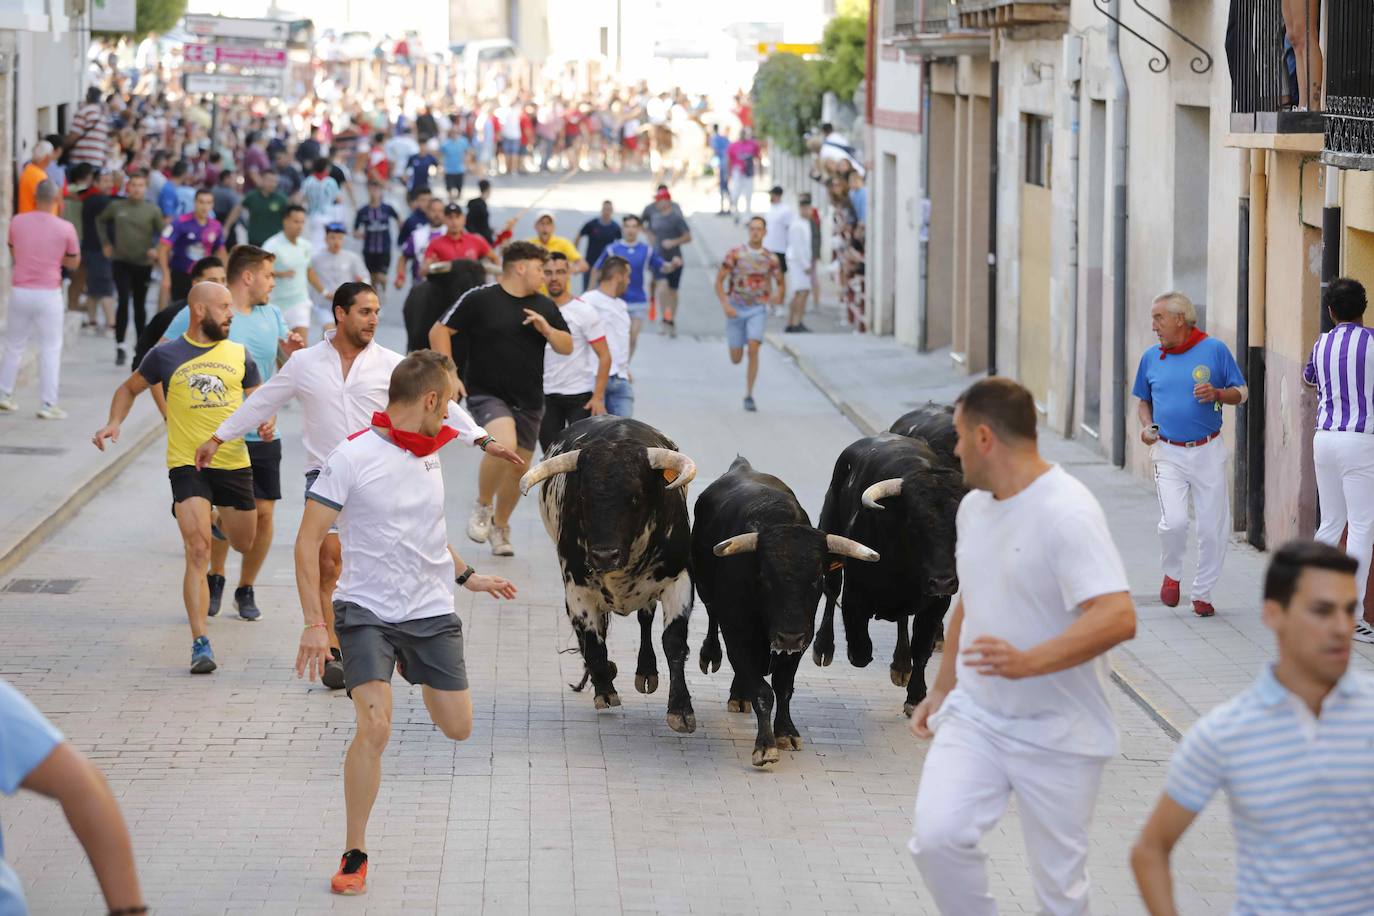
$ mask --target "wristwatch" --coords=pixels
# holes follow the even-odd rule
[[[462,574],[455,578],[456,585],[463,586],[476,572],[475,568],[469,565]]]

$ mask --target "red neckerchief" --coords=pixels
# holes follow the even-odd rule
[[[435,452],[444,445],[458,436],[457,431],[445,424],[436,436],[429,436],[416,432],[410,432],[394,428],[388,414],[379,411],[373,413],[372,426],[388,430],[393,443],[418,457],[425,457]]]
[[[1193,347],[1209,335],[1195,327],[1192,328],[1188,337],[1183,343],[1175,347],[1161,347],[1160,359],[1163,360],[1166,355],[1176,355],[1184,353]]]

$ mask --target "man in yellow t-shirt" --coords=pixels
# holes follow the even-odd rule
[[[262,381],[256,364],[243,345],[227,339],[234,312],[231,293],[225,286],[212,282],[195,285],[186,300],[190,326],[183,336],[150,349],[135,372],[114,392],[107,425],[95,433],[92,442],[103,451],[105,439],[117,443],[121,425],[138,395],[153,385],[161,385],[165,397],[168,436],[167,459],[176,519],[184,542],[186,562],[182,591],[193,637],[191,673],[208,674],[217,667],[206,633],[209,598],[207,574],[210,560],[212,506],[219,509],[219,526],[231,545],[242,554],[251,548],[257,526],[252,473],[246,444],[240,439],[222,445],[208,468],[196,468],[195,451]],[[272,437],[266,423],[259,431],[265,440]]]
[[[589,265],[575,244],[564,237],[555,235],[555,217],[551,210],[543,210],[536,215],[535,226],[536,235],[528,240],[539,245],[551,253],[561,253],[568,259],[570,274],[578,274],[589,270]],[[546,287],[540,287],[540,294],[549,295]]]

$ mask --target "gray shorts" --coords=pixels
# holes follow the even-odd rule
[[[380,619],[371,611],[353,602],[335,600],[333,604],[336,631],[343,657],[345,684],[350,691],[362,684],[378,680],[390,682],[397,666],[405,681],[447,691],[460,691],[469,688],[465,668],[461,620],[455,613],[391,624]]]
[[[478,425],[486,428],[493,419],[508,417],[514,420],[516,431],[517,446],[522,449],[533,451],[537,443],[543,415],[542,407],[537,409],[519,408],[512,407],[500,398],[492,395],[472,394],[467,397],[468,410]]]

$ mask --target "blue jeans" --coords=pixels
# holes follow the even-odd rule
[[[633,416],[634,394],[632,386],[628,379],[612,375],[608,380],[605,392],[605,401],[608,413],[612,415],[629,418]]]

